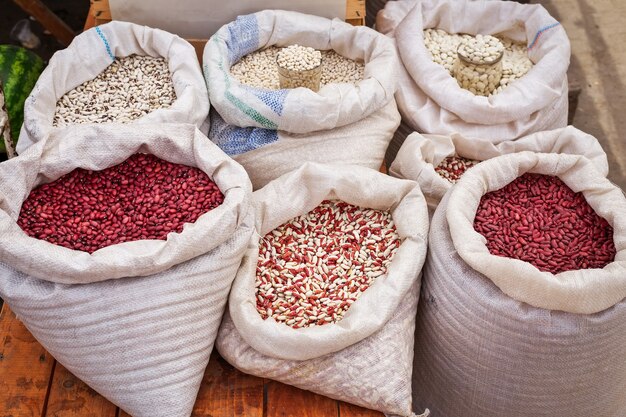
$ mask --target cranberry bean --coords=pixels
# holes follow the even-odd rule
[[[305,215],[296,218],[276,228],[261,239],[256,275],[256,292],[257,310],[264,319],[271,317],[294,328],[322,325],[339,321],[352,304],[373,282],[376,278],[385,274],[390,263],[401,242],[389,212],[361,208],[339,201],[326,201]]]
[[[458,156],[453,156],[449,157],[446,157],[435,169],[436,172],[445,179],[452,183],[456,183],[467,169],[468,169],[479,163],[481,161],[473,160],[469,159]]]

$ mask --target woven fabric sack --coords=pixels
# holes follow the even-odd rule
[[[225,152],[239,161],[250,174],[254,187],[258,188],[307,161],[333,163],[348,157],[345,162],[378,169],[382,162],[386,148],[400,122],[400,117],[395,104],[396,74],[399,64],[392,40],[366,27],[356,27],[342,21],[280,10],[268,10],[241,17],[221,28],[207,43],[203,57],[203,68],[212,106],[211,123],[215,123],[209,135]],[[258,50],[272,46],[285,46],[299,43],[320,50],[334,50],[342,56],[365,62],[364,78],[355,85],[347,83],[335,83],[324,86],[317,92],[304,88],[271,90],[244,85],[231,75],[229,69],[244,56]]]
[[[380,110],[359,122],[329,130],[300,134],[292,134],[288,132],[257,128],[241,128],[226,124],[212,108],[209,136],[217,145],[245,168],[249,175],[254,189],[259,189],[280,176],[298,168],[306,161],[320,163],[356,165],[378,170],[382,163],[394,132],[400,123],[400,117],[395,102],[390,102]],[[248,150],[241,151],[240,145]]]
[[[396,99],[403,119],[420,133],[445,134],[460,133],[472,137],[480,137],[497,143],[533,133],[567,126],[568,92],[567,70],[570,59],[570,44],[564,29],[541,5],[527,5],[505,1],[437,0],[401,0],[388,2],[383,11],[379,12],[376,23],[377,30],[394,38],[402,65],[400,70]],[[459,86],[456,80],[441,66],[433,62],[423,40],[423,29],[438,28],[451,33],[486,34],[498,34],[527,44],[530,58],[535,65],[524,77],[513,82],[501,92],[491,97],[477,96]]]
[[[185,417],[190,415],[213,345],[231,286],[254,227],[250,202],[251,186],[243,168],[224,154],[192,125],[146,124],[141,126],[109,124],[71,127],[56,130],[51,136],[27,149],[23,154],[0,165],[0,234],[0,294],[35,337],[60,363],[102,395],[135,417]],[[225,196],[223,204],[198,218],[194,224],[186,224],[182,232],[169,234],[167,240],[141,240],[108,246],[91,254],[59,246],[27,236],[16,223],[22,203],[34,186],[51,181],[78,167],[91,170],[100,170],[120,163],[136,152],[146,152],[171,162],[198,167],[213,179]]]
[[[506,154],[527,151],[545,153],[581,155],[591,160],[597,169],[603,176],[607,176],[609,168],[606,154],[596,138],[569,125],[568,127],[535,133],[521,138],[499,143],[495,145],[491,141],[480,138],[469,138],[460,134],[442,135],[423,135],[416,132],[407,137],[390,168],[390,174],[396,177],[414,180],[418,182],[428,204],[430,211],[434,211],[444,195],[454,184],[439,175],[434,169],[447,157],[458,156],[470,159],[482,161]]]
[[[626,415],[626,259],[626,200],[622,192],[605,177],[591,161],[579,155],[522,152],[498,157],[482,163],[466,172],[459,182],[445,195],[432,220],[429,241],[429,254],[424,271],[424,280],[417,318],[415,370],[413,382],[416,407],[427,403],[435,415],[442,417],[472,416],[481,417],[509,416],[513,417],[560,416],[622,416]],[[519,260],[489,255],[484,238],[472,229],[474,217],[482,194],[501,188],[526,172],[559,176],[574,192],[582,192],[592,208],[612,225],[617,253],[614,261],[602,269],[575,270],[554,274],[540,271],[529,263]]]
[[[57,102],[64,94],[85,82],[93,79],[101,73],[117,58],[135,55],[161,57],[167,60],[177,98],[170,107],[158,109],[132,122],[135,123],[189,123],[200,127],[207,117],[209,110],[209,103],[206,92],[206,88],[193,46],[183,39],[173,34],[160,30],[125,22],[113,21],[86,31],[76,37],[66,49],[56,52],[50,60],[24,105],[24,121],[16,149],[19,154],[33,144],[43,139],[57,128],[52,126]]]
[[[411,398],[411,374],[413,359],[413,335],[422,266],[425,258],[428,223],[426,204],[417,184],[411,181],[395,179],[367,168],[307,163],[297,170],[273,181],[253,195],[256,212],[256,233],[252,238],[229,297],[229,313],[225,315],[216,345],[223,357],[239,370],[259,376],[270,378],[327,396],[385,412],[405,416],[412,415]],[[294,329],[271,318],[263,320],[256,310],[255,283],[259,238],[294,217],[307,213],[326,199],[337,199],[359,206],[390,211],[402,241],[386,275],[382,275],[354,302],[341,321],[323,326]]]

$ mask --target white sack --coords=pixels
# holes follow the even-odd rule
[[[229,300],[229,314],[224,319],[217,343],[219,352],[238,369],[263,377],[273,378],[302,388],[392,414],[411,415],[410,384],[414,322],[421,276],[420,271],[425,258],[428,223],[426,204],[417,184],[411,181],[395,179],[366,168],[308,163],[294,172],[284,175],[253,194],[256,211],[256,229],[234,283]],[[263,320],[256,310],[255,283],[259,238],[289,220],[312,210],[325,199],[337,199],[356,205],[383,210],[390,210],[402,242],[386,274],[381,276],[354,302],[341,321],[317,327],[294,329],[271,318]]]
[[[524,152],[494,158],[471,169],[445,196],[434,215],[429,240],[429,253],[424,272],[423,300],[419,305],[416,339],[416,370],[414,374],[414,397],[417,405],[428,404],[434,415],[442,417],[472,416],[493,417],[506,415],[511,417],[564,416],[574,417],[626,415],[626,277],[626,200],[621,191],[597,171],[593,163],[581,156],[539,154]],[[604,268],[562,272],[558,274],[543,272],[523,261],[489,255],[483,237],[473,230],[472,223],[481,195],[500,188],[526,172],[531,172],[557,176],[576,192],[582,192],[590,205],[613,226],[617,253],[615,261]]]
[[[232,282],[253,230],[253,215],[250,204],[251,186],[243,168],[224,154],[192,125],[173,125],[161,124],[137,126],[108,124],[81,126],[55,130],[46,141],[37,142],[20,156],[0,165],[0,270],[0,294],[41,344],[65,367],[101,394],[135,417],[185,417],[190,415],[214,342]],[[225,196],[223,204],[198,218],[195,223],[185,225],[182,234],[170,233],[167,240],[144,240],[122,243],[103,248],[91,254],[66,248],[27,236],[16,223],[22,203],[35,186],[55,179],[77,167],[98,170],[120,163],[136,152],[148,152],[168,161],[198,167],[213,179]]]
[[[217,143],[226,153],[242,164],[249,174],[255,189],[307,162],[352,164],[377,169],[383,164],[385,152],[400,122],[400,116],[395,103],[396,73],[399,63],[391,40],[369,28],[353,26],[342,21],[278,10],[265,11],[240,17],[224,27],[208,41],[204,52],[203,67],[212,105],[210,139]],[[355,85],[347,83],[337,83],[326,85],[317,92],[304,88],[271,90],[244,85],[231,75],[229,69],[242,57],[257,50],[274,45],[285,46],[296,43],[322,50],[332,49],[347,58],[364,61],[365,65],[364,78]]]
[[[426,0],[389,1],[383,11],[379,12],[376,23],[377,29],[395,39],[399,56],[403,65],[399,72],[399,79],[396,97],[402,116],[417,132],[443,134],[460,133],[472,137],[481,137],[496,143],[537,132],[567,126],[568,94],[567,70],[570,58],[570,44],[564,29],[541,5],[525,5],[508,1]],[[440,28],[450,33],[499,34],[518,41],[525,41],[529,47],[529,56],[535,65],[524,77],[513,82],[501,92],[491,97],[477,96],[459,87],[456,80],[441,66],[433,62],[423,42],[423,31],[427,28]]]
[[[396,69],[399,65],[392,40],[368,28],[353,26],[337,19],[331,20],[321,17],[280,10],[267,10],[253,14],[240,16],[234,21],[224,26],[210,39],[205,48],[203,58],[203,67],[211,103],[227,124],[243,127],[257,127],[294,133],[305,133],[336,128],[356,122],[372,114],[393,100],[396,87]],[[333,49],[342,56],[365,63],[364,79],[356,85],[348,83],[336,83],[324,86],[317,92],[305,88],[270,90],[243,85],[230,72],[230,68],[244,56],[270,46],[287,46],[292,44],[300,44],[320,50]]]
[[[358,122],[330,130],[301,134],[258,128],[241,128],[226,124],[218,113],[212,110],[209,138],[244,167],[250,176],[254,189],[259,189],[274,179],[298,168],[306,161],[321,163],[333,163],[349,165],[357,165],[378,170],[383,162],[386,150],[393,135],[400,122],[400,115],[393,100],[378,111]]]
[[[484,161],[501,155],[526,151],[545,153],[581,155],[591,160],[600,174],[607,177],[609,168],[606,154],[596,138],[569,125],[568,127],[532,134],[521,138],[499,143],[495,146],[491,141],[480,138],[470,138],[460,134],[442,135],[422,135],[418,133],[411,134],[405,141],[389,169],[390,174],[399,178],[411,179],[418,182],[430,209],[434,211],[444,194],[454,185],[439,175],[434,169],[446,158],[455,155],[475,160]]]
[[[206,92],[206,88],[193,46],[180,37],[164,31],[130,23],[114,21],[88,30],[77,36],[67,48],[55,53],[25,102],[24,111],[24,120],[16,150],[20,153],[33,144],[43,139],[58,128],[53,127],[53,120],[57,101],[66,93],[83,83],[93,79],[105,70],[115,59],[132,55],[162,57],[167,60],[177,98],[171,107],[156,110],[132,122],[135,123],[190,123],[200,127],[208,115],[209,103]]]

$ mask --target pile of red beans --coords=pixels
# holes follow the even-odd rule
[[[185,223],[193,223],[203,214],[223,203],[224,197],[218,187],[204,172],[197,168],[168,162],[148,154],[135,154],[121,164],[99,171],[76,169],[54,181],[35,188],[24,202],[17,223],[29,236],[72,249],[92,253],[104,247],[124,242],[146,239],[166,239],[169,233],[182,231]]]
[[[581,193],[575,193],[557,177],[526,173],[501,189],[486,194],[482,197],[474,222],[474,229],[486,238],[489,251],[494,255],[518,259],[531,263],[540,270],[556,273],[572,270],[595,268],[602,268],[614,260],[616,251],[613,241],[613,230],[606,220],[597,215]]]

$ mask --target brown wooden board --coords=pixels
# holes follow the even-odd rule
[[[213,352],[202,382],[193,413],[193,417],[263,417],[263,379],[245,374],[238,371],[224,360],[217,353]]]
[[[5,303],[0,314],[0,416],[29,417],[39,417],[43,415],[49,384],[55,361],[35,339]]]
[[[117,411],[117,407],[100,395],[71,373],[64,367],[57,362],[55,369],[49,395],[46,415],[57,417],[81,417],[85,416],[94,417],[116,417]]]
[[[342,417],[384,417],[384,414],[382,413],[370,410],[351,404],[340,402],[339,405],[339,415]]]
[[[336,417],[339,415],[338,408],[338,402],[329,398],[296,388],[288,385],[273,381],[266,382],[266,408],[265,417]]]

